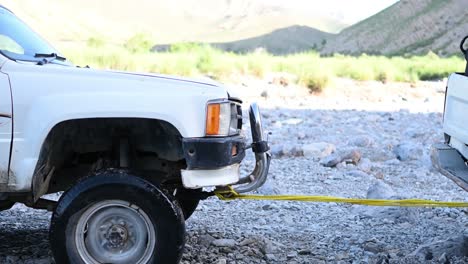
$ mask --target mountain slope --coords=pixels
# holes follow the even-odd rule
[[[431,50],[441,55],[449,55],[458,53],[458,46],[461,39],[468,34],[468,0],[402,0],[383,11],[371,17],[344,30],[334,37],[330,38],[322,51],[323,54],[339,53],[354,54],[360,53],[394,55],[407,54],[422,54]]]
[[[298,24],[316,28],[323,31],[337,32],[346,26],[336,19],[326,16],[311,15],[301,10],[301,6],[288,6],[265,0],[179,0],[163,1],[141,0],[20,0],[1,0],[2,4],[9,8],[52,42],[85,42],[92,37],[97,37],[103,39],[107,42],[119,44],[123,43],[137,33],[144,33],[151,36],[156,44],[161,43],[170,43],[186,41],[205,42],[228,42],[250,38],[268,33],[278,29]]]
[[[332,34],[328,33],[312,28],[304,26],[292,26],[290,27],[276,30],[268,34],[252,38],[226,43],[215,43],[212,45],[223,50],[244,53],[252,52],[258,48],[262,48],[273,54],[288,54],[302,52],[320,48],[322,45]]]
[[[219,43],[210,43],[210,45],[224,51],[239,53],[246,53],[255,52],[261,48],[271,54],[280,55],[290,54],[320,49],[326,41],[332,34],[309,27],[296,25],[285,28],[274,30],[273,32],[263,35],[255,37],[236,41]],[[166,51],[170,50],[171,44],[161,44],[153,46],[153,51]]]

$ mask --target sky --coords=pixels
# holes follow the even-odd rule
[[[347,24],[352,24],[367,18],[376,13],[397,2],[399,0],[261,0],[263,1],[276,4],[284,7],[293,8],[296,6],[300,6],[303,8],[303,12],[307,12],[309,14],[314,14],[322,16],[332,16]],[[310,5],[310,9],[306,7]],[[320,6],[319,10],[316,6]]]

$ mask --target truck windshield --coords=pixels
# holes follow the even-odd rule
[[[36,57],[35,54],[52,54],[58,52],[23,22],[14,15],[11,12],[0,6],[0,52],[9,59],[16,60],[38,62],[45,58]]]

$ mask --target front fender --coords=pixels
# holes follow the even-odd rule
[[[65,121],[89,118],[138,118],[155,119],[168,122],[178,130],[182,137],[199,137],[204,136],[206,113],[206,103],[210,100],[220,98],[226,98],[227,94],[223,88],[213,86],[140,76],[128,76],[120,74],[62,67],[49,68],[32,65],[21,65],[10,61],[2,70],[9,75],[13,94],[14,135],[11,162],[11,169],[14,174],[9,180],[9,189],[16,191],[29,191],[31,187],[31,182],[43,143],[50,131],[58,124]]]

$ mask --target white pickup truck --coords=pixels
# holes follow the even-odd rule
[[[445,143],[434,145],[432,152],[432,161],[435,167],[443,174],[454,181],[465,190],[468,191],[468,49],[465,48],[468,37],[467,35],[460,44],[460,48],[467,62],[466,68],[464,73],[454,73],[450,75],[446,90],[446,94],[444,116],[443,128],[445,136]]]
[[[157,75],[105,71],[75,67],[6,8],[0,5],[0,210],[8,209],[17,201],[33,208],[53,210],[50,231],[50,243],[56,263],[179,263],[184,246],[185,236],[185,221],[195,209],[200,200],[214,193],[202,191],[203,187],[217,187],[232,185],[239,192],[247,192],[257,189],[266,181],[270,159],[268,143],[264,140],[258,106],[252,104],[249,111],[253,143],[248,145],[242,131],[241,99],[231,97],[225,88],[217,83]],[[251,174],[241,178],[239,167],[249,147],[255,153],[256,165]],[[42,195],[64,191],[58,202],[42,199]]]

